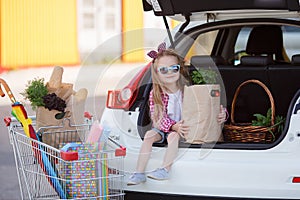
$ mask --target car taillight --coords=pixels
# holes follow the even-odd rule
[[[120,100],[121,102],[125,102],[129,100],[130,100],[131,96],[132,98],[133,93],[131,89],[129,88],[125,88],[121,90],[120,95],[119,94]]]
[[[146,71],[150,68],[151,64],[150,62],[149,64],[142,68],[134,77],[126,87],[125,87],[121,90],[109,90],[108,93],[107,97],[106,106],[108,108],[129,110],[136,98],[138,93],[138,86]]]
[[[300,183],[300,177],[293,177],[292,182],[293,183]]]
[[[129,104],[132,97],[132,93],[130,88],[125,88],[122,90],[110,90],[109,89],[106,103],[106,107],[108,108],[119,109],[123,109],[128,110],[130,106]]]

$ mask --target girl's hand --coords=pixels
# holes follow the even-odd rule
[[[184,137],[188,134],[189,130],[189,126],[185,125],[184,124],[183,120],[178,121],[176,124],[175,123],[172,127],[172,130],[176,131],[181,137]]]
[[[221,124],[225,122],[226,121],[228,117],[228,113],[225,107],[224,109],[222,104],[221,106],[220,104],[220,112],[218,116],[218,123]]]

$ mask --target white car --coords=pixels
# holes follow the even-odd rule
[[[226,106],[231,116],[225,124],[230,127],[234,118],[234,122],[252,122],[255,113],[265,115],[270,107],[272,113],[280,124],[269,140],[263,139],[246,141],[224,137],[224,141],[214,143],[192,144],[180,143],[178,156],[172,167],[170,180],[164,181],[149,180],[145,183],[133,186],[125,186],[126,199],[158,198],[163,199],[253,199],[300,199],[300,48],[300,6],[298,0],[189,0],[185,1],[177,0],[143,0],[144,11],[153,11],[155,15],[172,18],[185,21],[180,26],[176,35],[170,32],[168,42],[169,46],[176,49],[180,54],[185,56],[186,64],[189,68],[209,67],[219,71],[220,77],[222,103]],[[151,126],[148,110],[148,96],[152,86],[151,82],[150,63],[139,71],[126,87],[113,91],[109,91],[107,102],[101,121],[111,128],[110,137],[122,144],[128,149],[125,161],[126,182],[128,177],[135,169],[138,153],[145,133]],[[160,166],[167,144],[155,145],[147,169],[152,170]],[[255,84],[250,84],[241,88],[236,104],[232,105],[234,95],[238,86],[244,82],[253,79],[258,80],[266,86],[271,93],[273,101],[262,86]],[[236,108],[233,116],[232,111],[232,106]]]

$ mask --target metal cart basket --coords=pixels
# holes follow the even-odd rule
[[[21,125],[16,119],[9,120],[8,127],[10,138],[14,153],[22,200],[23,199],[87,199],[120,200],[124,199],[123,183],[124,175],[124,157],[126,154],[126,149],[109,138],[101,143],[84,143],[92,123],[87,120],[87,124],[78,125],[74,126],[70,125],[66,126],[65,125],[40,128],[37,133],[39,139],[37,140],[30,138],[25,135]],[[33,118],[33,125],[35,121]]]

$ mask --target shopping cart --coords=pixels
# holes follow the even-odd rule
[[[125,194],[123,190],[124,168],[124,157],[126,154],[126,149],[110,138],[105,134],[101,134],[105,137],[100,143],[84,143],[86,137],[91,127],[91,120],[87,120],[84,124],[78,125],[71,125],[66,119],[61,126],[41,127],[37,132],[38,140],[32,139],[25,134],[21,124],[14,118],[6,119],[10,137],[10,141],[13,147],[14,154],[22,199],[84,199],[123,200]],[[33,127],[35,124],[35,118],[31,116],[33,123]],[[65,123],[68,123],[67,127]]]

